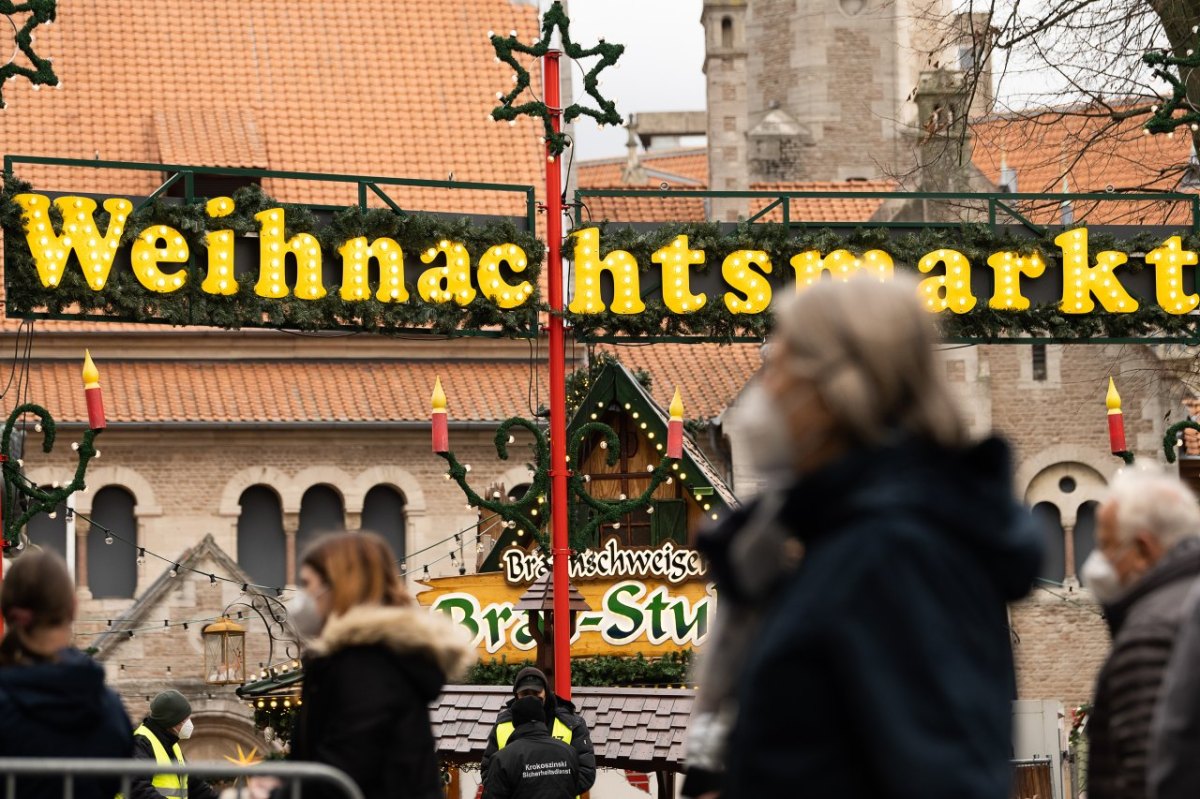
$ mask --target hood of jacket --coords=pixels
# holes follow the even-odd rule
[[[1137,604],[1163,587],[1181,580],[1192,581],[1200,576],[1200,538],[1188,538],[1175,545],[1148,571],[1138,580],[1116,601],[1105,607],[1105,616],[1114,637]]]
[[[0,705],[8,703],[19,716],[35,718],[47,726],[67,732],[98,723],[107,704],[104,672],[101,666],[89,657],[74,649],[63,650],[58,661],[0,668]]]
[[[314,657],[328,656],[352,647],[381,646],[399,655],[414,656],[430,661],[448,681],[460,681],[477,658],[468,632],[443,614],[418,605],[399,607],[375,605],[360,605],[352,608],[343,614],[330,616],[318,639],[310,644],[308,654]]]
[[[947,449],[924,440],[909,437],[897,440],[885,446],[857,449],[796,483],[789,492],[780,515],[806,544],[850,525],[901,514],[918,519],[934,533],[953,539],[966,546],[1006,600],[1016,600],[1030,591],[1041,561],[1042,543],[1031,516],[1015,499],[1010,447],[1000,438],[990,438],[960,449]]]

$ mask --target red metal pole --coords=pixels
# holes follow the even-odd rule
[[[562,225],[561,162],[551,152],[547,141],[546,188],[546,227],[548,258],[547,263],[550,313],[548,322],[549,340],[551,464],[551,534],[554,629],[554,691],[566,700],[571,697],[568,548],[568,466],[566,458],[565,336],[563,316],[564,294],[561,254]],[[550,49],[543,58],[543,90],[553,129],[556,133],[561,130],[561,104],[559,66],[560,51]]]

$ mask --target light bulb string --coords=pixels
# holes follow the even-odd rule
[[[396,564],[403,564],[415,557],[440,547],[451,541],[471,532],[472,528],[481,533],[484,525],[497,518],[500,514],[496,513],[484,518],[446,537],[412,553],[406,553],[405,557],[395,559]],[[410,572],[414,569],[406,569],[401,572]],[[432,562],[423,565],[431,565]]]

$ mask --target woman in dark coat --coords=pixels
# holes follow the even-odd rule
[[[303,558],[299,576],[301,585],[289,619],[300,634],[314,638],[305,655],[302,700],[293,733],[290,759],[323,763],[345,771],[367,795],[397,799],[440,799],[443,791],[427,704],[439,695],[446,680],[460,678],[475,657],[463,630],[444,617],[416,605],[401,583],[389,548],[380,537],[369,533],[345,533],[320,539]],[[322,797],[322,787],[315,783],[304,790],[304,797]]]
[[[722,769],[721,799],[774,796],[1008,799],[1011,770],[1011,705],[1015,683],[1006,605],[1029,591],[1040,559],[1040,539],[1013,495],[1009,448],[997,438],[972,444],[946,387],[932,323],[909,280],[890,283],[866,279],[816,285],[782,307],[761,375],[745,398],[743,439],[769,481],[762,498],[702,541],[718,577],[724,608],[739,627],[716,638],[730,643],[712,650],[707,671],[716,676],[700,708],[709,715],[693,724],[693,738],[707,739],[707,758],[696,758],[709,774]]]
[[[117,695],[105,686],[105,672],[94,660],[69,647],[76,608],[74,584],[62,559],[51,552],[29,550],[7,568],[0,589],[0,607],[5,623],[5,634],[0,643],[0,758],[131,758],[133,751],[132,725]],[[17,778],[17,795],[23,799],[57,799],[62,796],[62,778]],[[116,778],[81,777],[75,781],[74,795],[80,799],[111,799],[120,788]]]

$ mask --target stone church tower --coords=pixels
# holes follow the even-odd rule
[[[943,70],[967,72],[977,68],[968,30],[963,18],[950,13],[946,0],[706,0],[701,18],[705,30],[710,188],[724,190],[750,188],[752,184],[882,178],[907,172],[917,164],[917,140],[923,127],[915,97],[924,72]],[[991,90],[982,92],[971,112],[986,112]],[[990,87],[990,74],[979,83]]]

